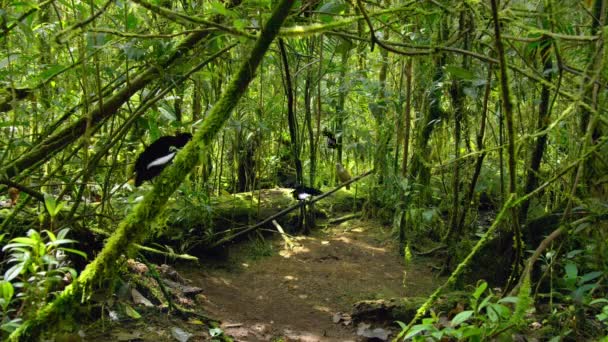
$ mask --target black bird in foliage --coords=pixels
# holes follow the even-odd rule
[[[335,134],[327,129],[328,128],[324,128],[322,132],[322,133],[326,138],[328,148],[333,149],[334,149],[338,147],[338,143]]]
[[[322,194],[323,192],[317,189],[301,185],[297,185],[292,192],[293,197],[297,200],[302,201],[314,196]]]
[[[169,165],[179,149],[186,145],[186,144],[193,136],[189,133],[180,133],[175,136],[162,136],[146,148],[139,156],[136,162],[135,167],[136,176],[135,179],[135,186],[140,186],[144,181],[152,179],[161,173],[164,168]]]

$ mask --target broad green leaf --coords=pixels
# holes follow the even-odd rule
[[[45,206],[47,210],[51,216],[54,216],[54,214],[56,206],[56,199],[52,196],[48,194],[45,194],[44,196],[44,200]]]
[[[475,311],[470,310],[466,310],[459,313],[452,319],[451,324],[454,328],[455,327],[461,324],[466,321],[471,317],[474,312]]]
[[[9,281],[3,280],[1,281],[0,282],[0,294],[4,302],[5,308],[9,304],[14,294],[14,290],[13,286]]]
[[[499,316],[497,312],[494,309],[492,305],[490,305],[489,307],[488,305],[486,312],[488,317],[490,321],[494,323],[498,322],[499,318]]]
[[[52,242],[56,240],[57,238],[53,232],[48,230],[44,230],[44,231],[47,235],[48,236],[50,241]]]
[[[479,299],[482,294],[484,293],[488,286],[487,282],[483,281],[476,289],[474,293],[472,295],[475,299]]]
[[[518,302],[520,298],[512,296],[508,296],[508,297],[501,298],[501,299],[496,302],[499,303],[512,303],[514,304]]]
[[[479,312],[485,307],[489,304],[490,304],[490,301],[493,297],[493,295],[489,295],[487,296],[486,296],[477,309],[477,312]]]
[[[432,222],[433,218],[435,217],[436,211],[433,209],[427,209],[422,212],[422,216],[424,221],[428,223]]]
[[[397,323],[400,327],[402,330],[406,328],[407,326],[408,325],[401,321],[395,321],[395,323]]]
[[[403,338],[406,339],[411,338],[423,332],[428,331],[436,331],[437,329],[431,324],[417,324],[419,325],[414,325],[409,331],[407,335]]]
[[[511,313],[511,311],[508,307],[501,304],[493,303],[489,306],[494,310],[497,312],[500,317],[501,318],[505,319],[510,317]]]
[[[446,67],[446,71],[449,73],[454,77],[458,79],[465,80],[473,80],[474,78],[474,74],[470,71],[466,69],[456,66],[451,65]]]
[[[14,265],[5,272],[4,276],[4,280],[9,281],[16,278],[22,271],[25,265],[23,262]]]
[[[592,305],[600,303],[608,304],[608,299],[604,298],[599,298],[594,300],[593,300],[588,304],[591,305]]]
[[[345,2],[341,1],[333,0],[335,1],[330,1],[321,6],[317,11],[321,13],[320,18],[322,22],[326,23],[330,22],[334,20],[335,14],[338,14],[347,9],[347,6]]]
[[[78,242],[78,241],[70,239],[58,239],[47,243],[48,246],[52,246],[54,247],[59,246],[65,244],[70,244]]]
[[[587,273],[580,278],[580,283],[585,283],[589,281],[593,280],[603,275],[603,272],[597,271],[595,272],[593,272]]]
[[[219,336],[223,333],[222,329],[218,328],[212,328],[210,329],[209,330],[209,334],[212,336],[210,337],[215,337]]]
[[[66,237],[70,230],[69,228],[65,228],[63,229],[62,229],[58,232],[57,237],[59,239],[64,239]]]
[[[15,243],[31,246],[37,245],[37,241],[31,238],[27,237],[17,237],[13,239],[10,241]],[[9,246],[8,243],[5,247]]]
[[[75,249],[63,247],[62,246],[61,250],[67,252],[81,256],[86,259],[88,258],[87,254],[85,252]]]
[[[125,311],[126,315],[134,319],[138,319],[141,318],[141,315],[134,309],[129,305],[125,305]]]
[[[0,324],[0,329],[9,333],[13,332],[15,330],[21,325],[22,320],[21,318],[17,318],[5,323],[4,322],[1,326]]]
[[[461,329],[462,333],[460,337],[461,340],[465,340],[470,341],[478,340],[481,335],[483,334],[483,330],[480,328],[476,326],[472,325],[464,327],[463,327],[459,329],[460,331]],[[477,339],[474,338],[477,337]]]
[[[566,276],[570,278],[576,278],[578,274],[578,270],[576,264],[570,262],[566,264],[565,267]]]

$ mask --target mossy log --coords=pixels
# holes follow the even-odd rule
[[[300,212],[297,208],[298,201],[294,199],[289,188],[272,188],[220,196],[212,199],[212,213],[209,222],[198,222],[191,226],[197,220],[184,218],[189,213],[176,206],[166,211],[167,217],[163,224],[165,237],[176,236],[183,236],[183,232],[198,236],[212,236],[209,240],[204,242],[194,253],[198,253],[207,248],[219,246],[228,241],[233,241],[236,236],[244,236],[243,231],[251,232],[258,228],[275,229],[271,222],[273,218],[290,233],[296,233]],[[356,197],[352,191],[338,190],[329,196],[316,202],[314,206],[314,213],[317,219],[324,219],[331,218],[335,213],[350,212],[360,210],[365,198],[360,194]]]

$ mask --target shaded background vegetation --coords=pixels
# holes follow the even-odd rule
[[[217,225],[218,218],[252,224],[264,218],[257,209],[238,216],[229,210],[235,193],[254,191],[237,207],[259,208],[262,189],[303,184],[329,190],[338,184],[335,163],[341,163],[355,176],[373,168],[375,175],[353,185],[350,194],[364,200],[357,210],[392,224],[403,254],[431,249],[446,261],[443,273],[452,274],[484,233],[489,241],[479,248],[468,268],[452,275],[474,281],[480,276],[507,291],[520,288],[526,273],[532,274],[532,293],[538,304],[555,291],[568,294],[561,302],[575,305],[555,320],[573,322],[576,333],[605,331],[605,305],[590,302],[605,295],[607,248],[606,228],[608,169],[607,124],[606,1],[379,1],[304,1],[295,2],[275,44],[266,53],[252,82],[213,141],[203,149],[197,166],[149,230],[154,239],[172,246],[180,253],[192,252],[193,245],[212,246],[229,224]],[[217,1],[51,1],[35,2],[3,0],[0,12],[0,188],[6,208],[1,210],[3,244],[35,231],[41,244],[47,230],[55,234],[67,227],[78,248],[93,258],[112,231],[151,186],[135,188],[129,183],[135,160],[144,147],[161,136],[200,128],[248,53],[275,3],[268,1],[221,2]],[[6,331],[17,316],[27,319],[36,313],[5,292],[3,306]],[[41,259],[14,269],[15,262],[3,264],[5,288],[18,279],[28,280],[31,263],[58,270]],[[56,286],[44,285],[45,290],[20,288],[45,303]],[[336,134],[337,148],[328,147],[323,130]],[[593,329],[581,322],[581,311],[591,316]],[[5,261],[17,251],[4,248]],[[483,220],[495,223],[489,235]],[[87,262],[73,256],[80,270]],[[48,254],[62,248],[50,244]],[[501,207],[506,213],[494,220]]]

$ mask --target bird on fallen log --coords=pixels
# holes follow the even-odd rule
[[[313,196],[321,195],[323,192],[317,189],[311,187],[307,187],[302,185],[298,185],[293,188],[292,194],[295,199],[301,201],[307,200]]]

